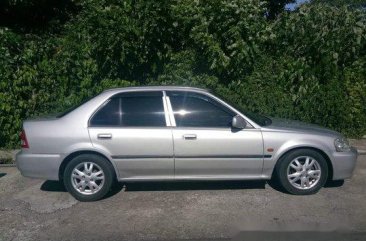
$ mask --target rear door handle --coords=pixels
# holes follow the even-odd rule
[[[112,134],[106,133],[100,133],[102,134],[98,134],[97,137],[99,139],[111,139],[112,138]]]
[[[197,139],[197,135],[195,134],[185,134],[184,136],[183,134],[183,139],[188,140],[196,140]]]

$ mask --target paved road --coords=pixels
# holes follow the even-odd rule
[[[147,183],[119,185],[108,198],[94,203],[82,203],[75,201],[57,182],[53,182],[23,178],[15,168],[0,168],[0,240],[149,240],[200,239],[213,240],[228,239],[236,236],[241,231],[313,230],[324,231],[340,230],[361,232],[366,230],[366,156],[360,156],[353,179],[340,183],[334,183],[329,187],[322,189],[318,194],[310,196],[293,196],[277,191],[265,182],[204,182],[182,183]]]

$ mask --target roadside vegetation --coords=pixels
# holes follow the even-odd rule
[[[292,1],[224,0],[205,1],[183,0],[179,1],[163,0],[155,1],[137,0],[8,0],[1,3],[0,12],[0,147],[13,148],[18,146],[22,120],[36,116],[56,113],[74,105],[108,88],[141,85],[184,85],[208,88],[251,111],[273,116],[300,120],[322,125],[337,130],[350,137],[358,137],[366,134],[366,28],[365,7],[361,1],[347,1],[334,3],[319,0],[304,4],[294,11],[286,11],[284,5]]]
[[[7,164],[13,164],[14,162],[14,154],[12,153],[16,151],[12,151],[0,149],[0,165]]]

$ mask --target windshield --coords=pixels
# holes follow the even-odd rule
[[[214,95],[218,97],[236,109],[253,121],[257,124],[261,126],[267,126],[271,124],[272,123],[271,119],[263,115],[245,110],[240,106],[236,104],[229,101],[221,96],[214,93]]]
[[[245,111],[236,107],[233,107],[237,109],[246,116],[252,120],[256,123],[261,126],[267,126],[271,124],[272,123],[271,119],[263,115],[247,111]]]

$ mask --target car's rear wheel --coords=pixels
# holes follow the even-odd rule
[[[328,174],[328,166],[326,161],[322,155],[318,152],[314,150],[308,149],[298,149],[288,153],[281,159],[276,167],[275,173],[281,186],[288,192],[292,194],[299,195],[306,195],[313,194],[319,191],[321,187],[323,187],[326,182]]]
[[[112,186],[114,178],[114,171],[112,166],[109,161],[102,157],[97,155],[89,154],[82,154],[72,159],[67,165],[64,172],[63,179],[66,188],[77,200],[82,201],[94,201],[98,200],[102,198],[108,193]]]

